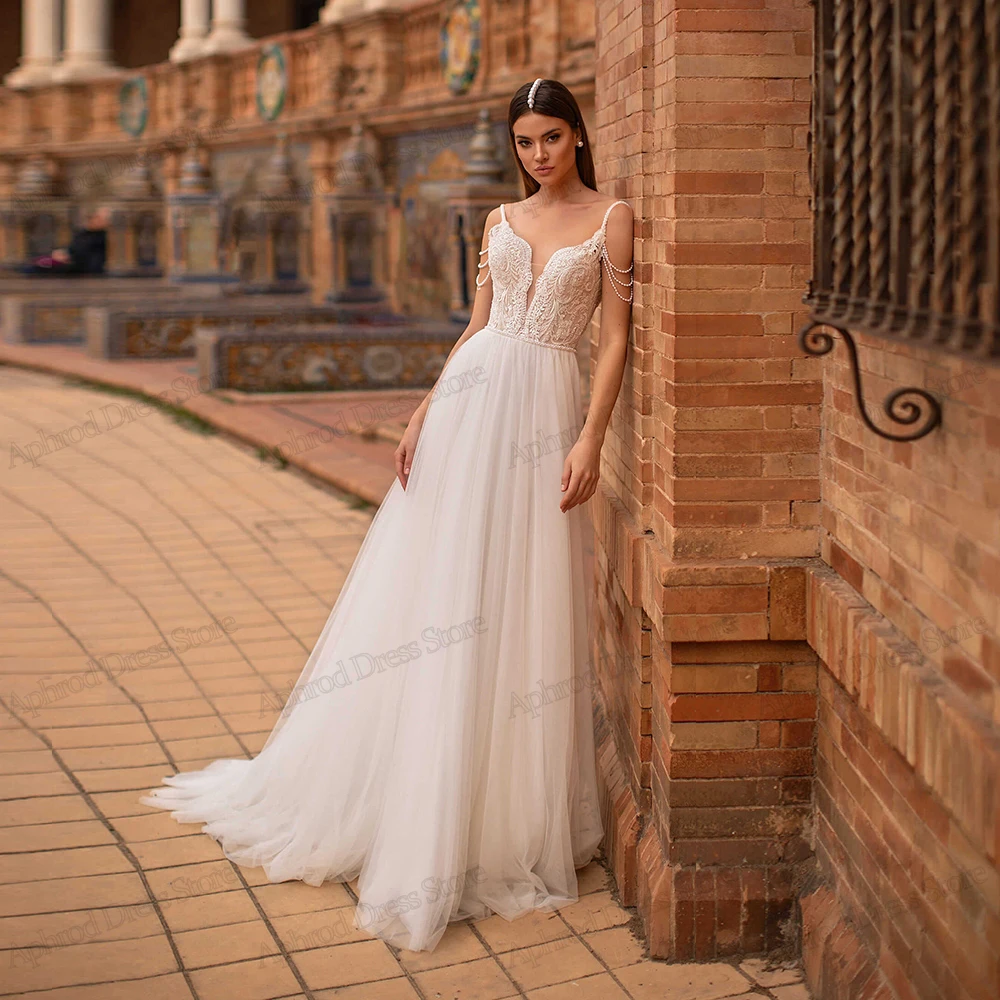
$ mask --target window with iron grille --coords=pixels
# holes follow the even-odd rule
[[[816,0],[816,56],[813,97],[814,266],[807,296],[813,322],[913,342],[996,363],[1000,357],[1000,0]]]

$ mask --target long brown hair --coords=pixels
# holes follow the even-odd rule
[[[524,84],[516,91],[511,100],[508,113],[508,132],[514,159],[520,173],[525,199],[540,189],[540,185],[524,168],[519,156],[514,137],[514,124],[525,113],[534,111],[540,114],[564,120],[572,127],[579,128],[583,145],[575,147],[576,164],[579,175],[584,185],[597,191],[596,175],[590,143],[585,124],[578,103],[570,90],[557,80],[542,79],[535,91],[532,108],[528,106],[527,98],[534,82]]]

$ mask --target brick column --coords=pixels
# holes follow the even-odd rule
[[[636,300],[629,365],[603,457],[602,486],[593,504],[599,576],[594,657],[601,675],[598,721],[612,857],[625,901],[638,903],[655,957],[702,959],[774,947],[795,911],[796,882],[810,853],[806,838],[814,767],[816,657],[805,640],[805,566],[818,555],[820,365],[795,343],[810,255],[807,132],[809,122],[812,12],[805,0],[784,0],[764,8],[753,0],[651,4],[597,2],[597,141],[601,187],[632,200],[636,216]]]

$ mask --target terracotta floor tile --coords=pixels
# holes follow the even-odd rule
[[[354,904],[342,883],[328,881],[317,887],[311,886],[299,881],[288,881],[279,883],[269,883],[255,887],[253,891],[267,914],[273,918],[317,911],[326,911]]]
[[[110,845],[116,843],[113,833],[98,819],[78,821],[62,821],[16,827],[7,827],[0,829],[0,853],[7,854],[22,850],[26,844],[39,851],[101,845]]]
[[[77,943],[157,936],[163,933],[162,924],[150,903],[125,906],[98,907],[55,913],[47,913],[0,918],[0,948],[29,949],[42,946],[46,941],[67,945]]]
[[[608,872],[601,863],[595,860],[582,869],[577,870],[578,892],[581,897],[588,894],[608,889],[610,877]]]
[[[732,966],[722,963],[692,963],[678,964],[655,961],[641,963],[616,970],[616,976],[634,1000],[722,1000],[722,998],[741,997],[750,991],[752,985],[748,979]]]
[[[604,968],[578,938],[570,937],[504,953],[498,957],[499,962],[505,967],[514,981],[525,990],[561,983],[574,978],[600,974]]]
[[[166,974],[177,970],[177,964],[166,937],[162,934],[154,939],[149,937],[116,941],[95,941],[48,949],[33,949],[14,952],[4,973],[3,990],[16,994],[81,984],[108,982]]]
[[[39,737],[33,733],[22,729],[0,729],[0,751],[5,752],[15,750],[43,749],[44,745]],[[2,666],[2,658],[0,658],[0,666]]]
[[[170,839],[190,836],[195,825],[179,824],[167,811],[157,810],[140,816],[107,817],[111,824],[125,842],[131,844],[139,842]]]
[[[378,940],[372,940],[294,953],[294,959],[310,989],[321,989],[365,983],[398,977],[402,971],[385,942]]]
[[[146,765],[162,765],[167,763],[168,759],[160,745],[153,743],[137,743],[133,745],[121,746],[95,746],[67,748],[59,751],[64,764],[75,772],[111,768],[130,768]]]
[[[602,890],[581,897],[577,903],[560,908],[559,913],[578,933],[582,934],[605,930],[615,926],[627,924],[631,918],[631,914],[619,906],[612,900],[610,891]]]
[[[212,838],[200,832],[184,837],[173,837],[157,840],[140,841],[131,843],[130,848],[139,863],[145,871],[220,860],[225,857],[220,844]]]
[[[315,1000],[419,1000],[419,995],[409,981],[404,978],[396,978],[362,985],[331,990],[323,990],[314,992]]]
[[[191,930],[173,934],[185,968],[190,969],[236,962],[278,954],[279,948],[263,920],[257,919],[246,922]]]
[[[207,896],[179,897],[162,901],[160,907],[169,928],[174,933],[197,929],[245,922],[258,919],[259,915],[249,894],[240,888],[229,891],[217,892]]]
[[[582,977],[561,984],[527,991],[528,1000],[629,1000],[628,996],[607,973]]]
[[[518,990],[494,959],[488,958],[415,974],[414,978],[424,994],[437,1000],[499,1000],[520,995]]]
[[[0,916],[82,910],[92,907],[133,905],[148,901],[148,895],[137,873],[124,873],[68,878],[59,878],[43,881],[26,882],[0,886]]]
[[[77,789],[66,775],[60,772],[53,772],[42,775],[0,775],[0,800],[20,799],[36,796],[77,795]]]
[[[58,771],[58,765],[54,756],[49,750],[44,749],[22,750],[5,753],[0,760],[0,769],[5,774],[29,774],[50,773]]]
[[[301,987],[282,956],[263,956],[254,960],[211,967],[192,971],[190,975],[198,1000],[271,1000],[301,992]]]
[[[78,985],[40,992],[30,992],[19,994],[19,1000],[193,1000],[193,996],[182,974],[175,973],[167,975],[141,979],[124,980],[114,983],[105,983],[90,986]]]
[[[225,728],[221,720],[215,716],[204,716],[206,717],[166,720],[162,720],[151,724],[153,730],[158,737],[164,740],[176,740],[225,735]]]
[[[776,1000],[810,1000],[810,995],[806,987],[802,982],[794,985],[778,986],[772,988],[771,990]]]
[[[399,952],[398,959],[403,968],[412,973],[438,968],[442,966],[457,964],[487,957],[487,951],[473,932],[467,921],[457,921],[449,924],[434,951],[421,951],[417,952],[404,949]]]
[[[374,939],[370,933],[354,926],[354,904],[348,906],[310,911],[287,916],[270,918],[286,950],[292,952]]]
[[[546,911],[531,911],[511,921],[497,914],[474,922],[475,929],[485,940],[490,948],[497,953],[535,945],[570,936],[572,932],[556,912]]]
[[[46,735],[56,749],[103,747],[101,746],[128,746],[151,743],[155,738],[154,732],[146,722],[115,725],[108,724],[97,726],[65,727],[48,731]]]
[[[154,787],[160,783],[162,777],[173,773],[172,769],[165,765],[152,765],[154,766],[127,768],[84,770],[75,773],[83,789],[90,793],[133,789],[139,791]]]
[[[20,882],[43,881],[56,878],[63,879],[113,873],[134,872],[134,866],[118,846],[104,846],[69,848],[9,855],[0,874],[0,882]]]
[[[646,948],[645,943],[636,939],[635,935],[626,927],[616,927],[611,929],[584,935],[584,940],[606,966],[612,970],[643,961]]]

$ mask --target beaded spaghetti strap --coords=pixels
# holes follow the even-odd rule
[[[477,289],[483,286],[490,276],[490,273],[484,273],[481,278],[478,274],[476,280]],[[478,270],[481,271],[485,267],[489,267],[489,259],[479,261]],[[489,250],[489,245],[478,252],[481,259]],[[501,220],[505,221],[504,205],[501,202],[500,206]]]
[[[601,229],[602,238],[601,245],[601,257],[608,269],[608,274],[612,282],[612,288],[621,300],[631,303],[633,299],[632,287],[634,282],[632,276],[634,261],[626,268],[618,268],[611,261],[603,237],[606,232],[606,225],[612,209],[618,204],[627,204],[627,202],[620,200],[613,203],[607,209]],[[615,272],[630,275],[627,282],[616,277]],[[617,288],[619,284],[624,288],[629,288],[627,299]]]

